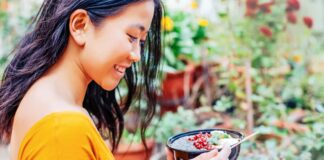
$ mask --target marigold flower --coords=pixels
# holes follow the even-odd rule
[[[270,38],[272,37],[272,33],[271,29],[267,26],[261,26],[259,29],[259,30],[262,34],[264,36]]]
[[[174,26],[174,22],[173,21],[169,16],[166,16],[162,18],[162,23],[161,21],[162,28],[166,31],[171,31],[172,30]]]
[[[191,4],[191,8],[193,9],[197,9],[198,7],[198,3],[196,1],[192,1]]]
[[[300,63],[302,60],[302,56],[300,55],[294,55],[292,58],[292,60],[296,63]]]
[[[198,22],[199,26],[204,27],[208,26],[209,22],[208,20],[204,19],[199,19]]]
[[[307,16],[303,18],[304,23],[308,28],[312,28],[313,24],[313,19],[310,17]]]
[[[297,23],[297,18],[295,13],[293,12],[287,12],[287,16],[286,14],[288,22],[292,23],[293,24]]]

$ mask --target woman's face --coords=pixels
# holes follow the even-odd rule
[[[118,14],[114,16],[108,17],[97,26],[90,25],[89,30],[86,36],[85,44],[80,57],[81,64],[88,77],[93,80],[103,88],[106,90],[111,90],[116,87],[125,74],[125,70],[132,65],[131,64],[140,60],[140,45],[145,41],[154,13],[154,2],[150,0],[140,2],[131,4],[125,8]]]

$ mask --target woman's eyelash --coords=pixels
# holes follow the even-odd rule
[[[137,40],[137,38],[129,34],[128,35],[130,38],[132,43],[133,42]]]
[[[129,34],[128,33],[129,38],[130,36],[131,42],[137,41],[138,38],[135,37]],[[140,45],[142,45],[140,46],[145,45],[145,41],[144,40],[140,40]]]

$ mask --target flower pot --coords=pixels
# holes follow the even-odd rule
[[[142,143],[138,143],[124,144],[123,143],[119,144],[118,148],[114,154],[115,159],[118,160],[149,160],[149,159],[152,154],[153,149],[155,144],[155,142],[153,139],[149,139],[146,141],[147,143],[148,150],[146,151],[143,144]]]
[[[212,73],[214,69],[216,69],[220,67],[220,63],[214,62],[209,62],[205,67],[201,64],[195,66],[194,77],[194,81],[197,81],[200,77],[205,76],[209,77],[207,78],[209,82],[212,82],[216,80],[214,74],[215,73]]]
[[[173,112],[177,111],[177,106],[185,104],[187,98],[189,93],[194,81],[194,66],[192,65],[187,65],[186,69],[182,71],[174,72],[176,73],[166,73],[166,76],[162,83],[162,94],[158,97],[158,101],[161,107],[161,115],[168,111],[173,111]]]

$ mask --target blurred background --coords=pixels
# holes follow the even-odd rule
[[[168,138],[175,134],[190,130],[208,128],[222,128],[236,130],[246,134],[256,131],[261,132],[255,139],[242,144],[239,160],[324,160],[324,150],[324,0],[163,0],[165,5],[165,15],[162,21],[164,34],[164,52],[161,78],[159,82],[159,111],[148,130],[147,136],[150,156],[151,160],[165,159],[164,147]],[[11,57],[10,53],[17,42],[28,30],[28,25],[42,3],[42,0],[0,0],[0,76]],[[126,145],[126,150],[120,149],[116,154],[117,159],[127,159],[127,154],[134,155],[140,154],[141,147],[139,132],[136,128],[139,115],[131,110],[126,116],[127,122],[121,145]],[[8,160],[7,146],[0,146],[0,160]],[[138,103],[134,103],[133,108],[145,107],[145,98]],[[123,83],[120,88],[123,94]]]

